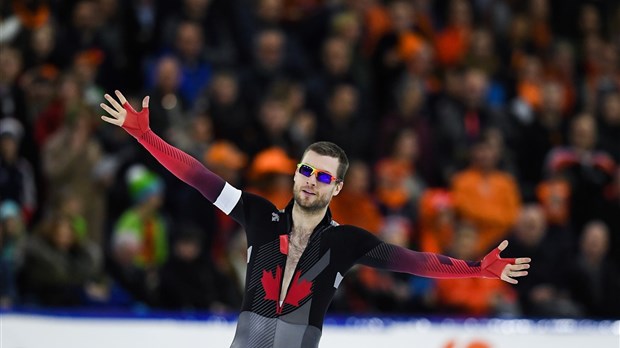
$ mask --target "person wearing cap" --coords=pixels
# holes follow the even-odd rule
[[[166,226],[159,210],[163,202],[163,182],[157,175],[141,165],[134,165],[128,169],[126,177],[130,195],[135,205],[121,215],[115,226],[112,238],[113,247],[116,257],[116,261],[129,267],[144,269],[156,268],[166,260],[168,249]]]
[[[136,112],[120,92],[116,91],[117,100],[106,93],[105,98],[110,104],[100,105],[109,115],[101,117],[104,121],[123,128],[143,146],[170,172],[198,190],[213,204],[244,227],[247,243],[247,266],[244,298],[232,347],[317,347],[320,341],[325,313],[344,276],[353,265],[358,264],[428,277],[449,278],[494,278],[517,284],[516,277],[526,276],[530,258],[505,259],[498,255],[509,243],[504,241],[480,261],[468,261],[455,259],[442,255],[418,252],[383,241],[373,234],[361,228],[350,225],[341,225],[332,219],[328,206],[334,196],[340,193],[349,162],[344,151],[334,143],[324,141],[311,144],[304,153],[293,174],[293,198],[285,208],[281,210],[262,197],[239,190],[205,167],[200,162],[164,141],[149,129],[149,96],[142,100],[142,111]]]
[[[288,156],[284,149],[277,147],[270,147],[258,153],[254,158],[248,171],[248,178],[249,184],[248,191],[261,196],[273,203],[277,207],[281,208],[287,205],[292,197],[291,192],[291,174],[295,169],[296,162]]]
[[[195,193],[191,196],[194,207],[192,211],[196,215],[205,216],[205,212],[214,210],[215,223],[211,223],[211,255],[212,259],[219,267],[223,271],[227,271],[228,255],[227,247],[231,240],[233,235],[238,230],[238,226],[231,217],[212,206],[209,202],[204,200],[203,196],[199,193],[192,189]],[[225,140],[217,140],[203,152],[203,163],[226,181],[235,185],[241,184],[242,176],[242,170],[246,167],[248,159],[246,154],[241,151],[237,146],[230,142]],[[193,221],[199,221],[198,218]]]
[[[141,164],[134,164],[126,170],[125,177],[129,195],[133,202],[133,206],[124,211],[115,223],[110,241],[111,257],[110,272],[118,281],[120,286],[137,300],[150,304],[155,304],[157,300],[158,274],[160,267],[167,261],[169,252],[168,235],[168,227],[160,211],[163,202],[164,184],[159,176]]]
[[[0,121],[0,196],[4,199],[10,199],[20,204],[25,221],[29,221],[37,207],[37,192],[32,165],[27,159],[20,156],[19,151],[20,144],[24,131],[22,124],[16,118],[5,118]]]

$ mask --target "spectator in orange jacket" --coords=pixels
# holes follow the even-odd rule
[[[478,230],[479,234],[476,245],[474,257],[482,255],[505,237],[515,222],[521,205],[521,201],[517,185],[513,176],[496,168],[499,160],[499,150],[494,142],[489,141],[488,133],[484,133],[471,148],[471,163],[468,168],[455,174],[452,183],[452,188],[456,211],[462,218],[473,223]]]

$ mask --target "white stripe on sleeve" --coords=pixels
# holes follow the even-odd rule
[[[241,191],[235,188],[227,182],[226,182],[225,186],[218,197],[214,203],[214,205],[224,212],[225,214],[229,215],[238,202],[241,196]]]

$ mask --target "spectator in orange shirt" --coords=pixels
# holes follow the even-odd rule
[[[562,227],[566,227],[570,216],[570,199],[571,189],[568,181],[558,176],[556,176],[542,182],[536,187],[536,195],[541,204],[547,219],[550,225]]]
[[[449,312],[472,316],[511,316],[518,315],[519,311],[516,302],[516,295],[513,289],[505,284],[493,280],[478,278],[471,278],[467,279],[436,279],[436,293],[438,304]],[[474,225],[467,223],[461,223],[457,228],[452,249],[451,256],[469,260],[477,259],[476,249],[479,242],[479,234]]]
[[[518,79],[516,88],[519,99],[523,102],[530,108],[538,112],[542,106],[542,91],[544,82],[543,77],[543,68],[541,60],[536,56],[524,56],[523,63],[519,68]]]
[[[442,189],[428,189],[422,194],[419,205],[420,247],[421,251],[445,254],[450,250],[452,246],[455,223],[454,200],[449,191],[441,188]]]
[[[384,214],[394,214],[415,218],[415,208],[420,197],[424,189],[425,185],[421,178],[417,174],[415,168],[415,163],[419,155],[419,150],[417,134],[411,129],[406,128],[399,131],[394,137],[390,153],[386,156],[380,159],[376,165],[375,169],[377,185],[376,190],[376,197],[384,210]]]
[[[52,15],[49,2],[31,2],[23,0],[12,1],[12,8],[20,23],[26,30],[34,30],[43,26],[51,19]]]
[[[435,43],[437,54],[437,60],[440,65],[444,67],[453,67],[464,61],[470,44],[472,28],[472,18],[471,9],[468,1],[462,0],[452,0],[450,4],[448,16],[448,22],[446,26],[435,38]]]
[[[351,163],[345,179],[347,183],[343,188],[339,195],[333,199],[330,207],[334,220],[341,224],[353,224],[372,232],[377,233],[381,230],[383,223],[383,218],[377,204],[373,198],[369,191],[370,181],[370,170],[364,162],[356,161]],[[354,205],[355,209],[351,209]]]
[[[496,142],[491,142],[488,132],[478,139],[471,149],[471,164],[468,168],[457,173],[453,178],[452,187],[456,212],[464,219],[470,221],[477,229],[479,233],[477,240],[474,256],[482,255],[505,237],[517,218],[521,203],[518,187],[512,175],[498,169],[499,153]]]

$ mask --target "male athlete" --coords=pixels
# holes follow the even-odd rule
[[[101,107],[112,117],[102,116],[104,121],[121,127],[134,137],[164,166],[176,176],[198,190],[212,203],[244,227],[248,243],[245,293],[232,348],[302,348],[317,347],[321,336],[324,316],[334,294],[346,273],[353,265],[358,264],[434,278],[460,278],[471,277],[498,278],[516,285],[515,277],[526,276],[530,258],[503,259],[498,254],[507,247],[508,241],[503,242],[479,262],[464,261],[437,254],[417,252],[383,242],[368,231],[350,225],[340,225],[332,220],[328,207],[332,197],[340,192],[349,162],[343,150],[333,143],[319,142],[308,146],[294,175],[294,200],[283,210],[279,210],[270,202],[258,196],[240,191],[210,171],[195,159],[165,142],[149,129],[148,96],[142,102],[142,111],[136,112],[120,92],[116,91],[117,101],[110,95],[104,95],[111,106],[102,103]]]

